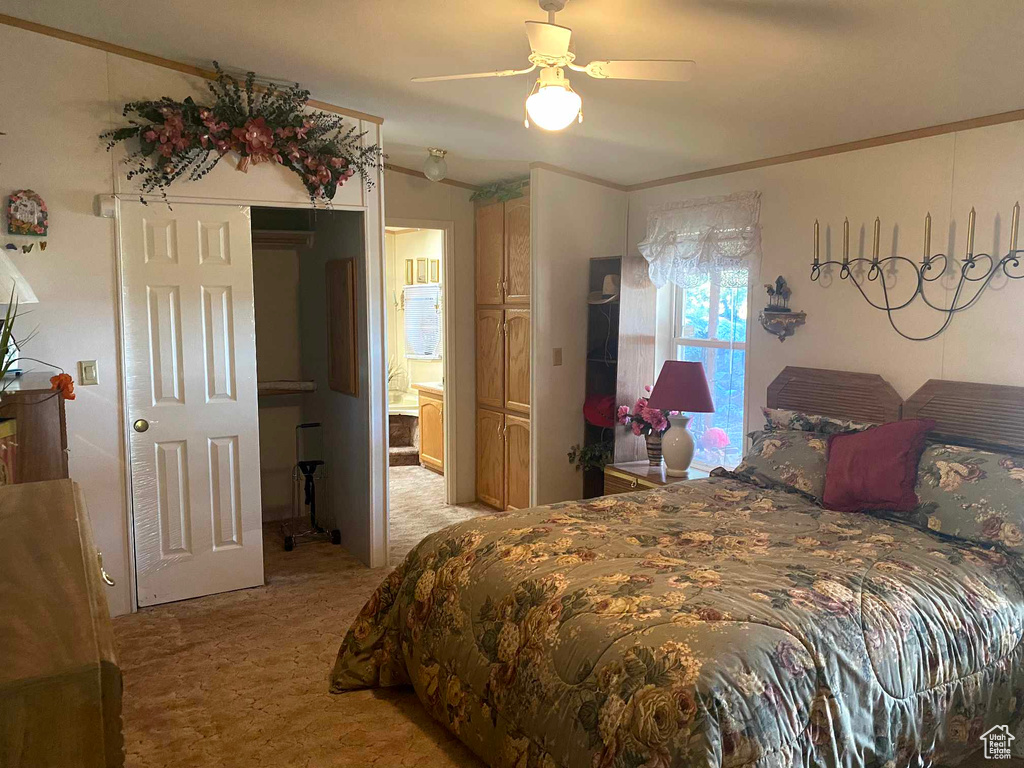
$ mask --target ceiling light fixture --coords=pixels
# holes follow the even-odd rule
[[[558,131],[567,127],[574,121],[583,122],[581,97],[574,91],[560,67],[546,67],[541,70],[540,75],[525,105],[527,117],[524,121],[525,126],[529,127],[531,121],[540,128],[550,131]]]
[[[435,182],[439,182],[445,178],[447,174],[447,165],[445,158],[447,151],[443,149],[435,148],[428,148],[429,155],[424,164],[423,172],[428,179]]]

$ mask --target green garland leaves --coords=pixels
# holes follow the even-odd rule
[[[159,191],[165,198],[168,187],[182,177],[195,181],[207,175],[230,151],[239,155],[239,170],[247,170],[250,164],[274,161],[299,175],[313,202],[331,202],[339,186],[358,172],[369,190],[374,184],[371,172],[381,168],[384,156],[380,146],[363,143],[366,132],[358,132],[355,126],[345,126],[342,116],[306,109],[310,93],[297,84],[283,87],[272,84],[257,87],[255,72],[248,72],[243,84],[214,63],[218,77],[208,85],[215,102],[209,106],[197,104],[191,96],[179,102],[166,96],[160,99],[128,102],[122,112],[130,125],[101,133],[109,151],[120,142],[138,139],[138,147],[127,156],[128,179],[140,178],[143,195]]]

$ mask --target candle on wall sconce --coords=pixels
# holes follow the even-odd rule
[[[843,263],[848,265],[849,261],[849,221],[847,217],[844,222],[843,247]]]
[[[873,247],[872,258],[873,263],[877,265],[879,258],[880,225],[880,218],[876,217],[874,225]]]
[[[928,212],[925,219],[924,242],[924,249],[922,263],[927,264],[930,259],[931,219],[930,212]]]
[[[1011,253],[1017,252],[1019,222],[1020,214],[1020,205],[1018,200],[1013,209],[1011,222],[1010,237],[1010,244],[1009,248]]]
[[[814,264],[818,264],[820,251],[819,250],[819,224],[818,220],[815,220],[814,229],[814,255],[813,253]]]
[[[973,256],[974,245],[975,223],[976,215],[975,210],[973,206],[969,214],[967,244],[967,253],[966,258],[969,259]]]

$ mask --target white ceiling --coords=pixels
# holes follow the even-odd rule
[[[555,135],[523,126],[523,102],[533,82],[529,77],[422,84],[409,83],[412,76],[472,72],[525,66],[529,50],[522,21],[545,19],[534,0],[160,0],[0,0],[2,12],[173,59],[207,67],[214,58],[230,68],[254,69],[264,76],[299,81],[319,99],[385,117],[386,149],[393,163],[420,168],[428,145],[448,148],[449,176],[474,183],[526,172],[530,161],[543,161],[625,184],[1021,108],[1024,104],[1024,0],[571,0],[557,22],[572,27],[578,61],[606,58],[693,58],[699,63],[695,80],[683,84],[599,81],[577,74],[570,78],[584,101],[585,122]]]

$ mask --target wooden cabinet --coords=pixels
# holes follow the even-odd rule
[[[504,355],[505,336],[504,325],[504,311],[500,309],[478,309],[476,323],[476,364],[477,398],[478,405],[500,409],[504,406],[505,399],[504,390]]]
[[[3,609],[0,613],[3,664],[0,668],[0,766],[58,766],[69,768],[114,768],[124,763],[121,723],[122,681],[114,650],[113,635],[107,606],[105,576],[92,539],[89,521],[79,489],[69,479],[0,487],[0,582],[3,586]]]
[[[480,206],[476,210],[476,358],[477,414],[477,499],[499,509],[529,507],[531,493],[530,480],[531,313],[529,306],[531,273],[530,198],[526,196],[512,200]]]
[[[423,386],[417,386],[418,392],[419,416],[419,432],[420,444],[419,449],[420,465],[444,475],[444,447],[443,392]]]
[[[498,509],[524,509],[529,507],[531,495],[530,470],[531,441],[529,419],[488,409],[477,410],[477,496],[480,501]]]
[[[507,309],[504,313],[504,334],[505,338],[504,361],[504,408],[525,413],[530,411],[530,332],[530,309]]]
[[[505,500],[507,509],[524,509],[530,507],[530,423],[528,419],[506,414],[504,435],[505,441],[505,481],[506,485]]]
[[[530,304],[531,256],[530,215],[530,198],[525,196],[504,203],[504,302],[511,304]]]
[[[477,207],[476,212],[476,300],[477,304],[501,304],[503,300],[502,283],[504,279],[505,216],[504,203],[498,203]]]
[[[0,406],[0,418],[16,418],[16,446],[13,483],[24,483],[69,478],[64,398],[52,389],[49,382],[50,374],[28,373],[7,383]]]
[[[505,417],[503,413],[486,409],[478,409],[476,429],[477,455],[477,496],[480,501],[498,509],[505,509],[504,486],[504,421]]]
[[[530,300],[531,266],[530,201],[529,195],[502,203],[496,203],[478,207],[476,213],[476,304],[494,305],[503,304],[529,305]]]

